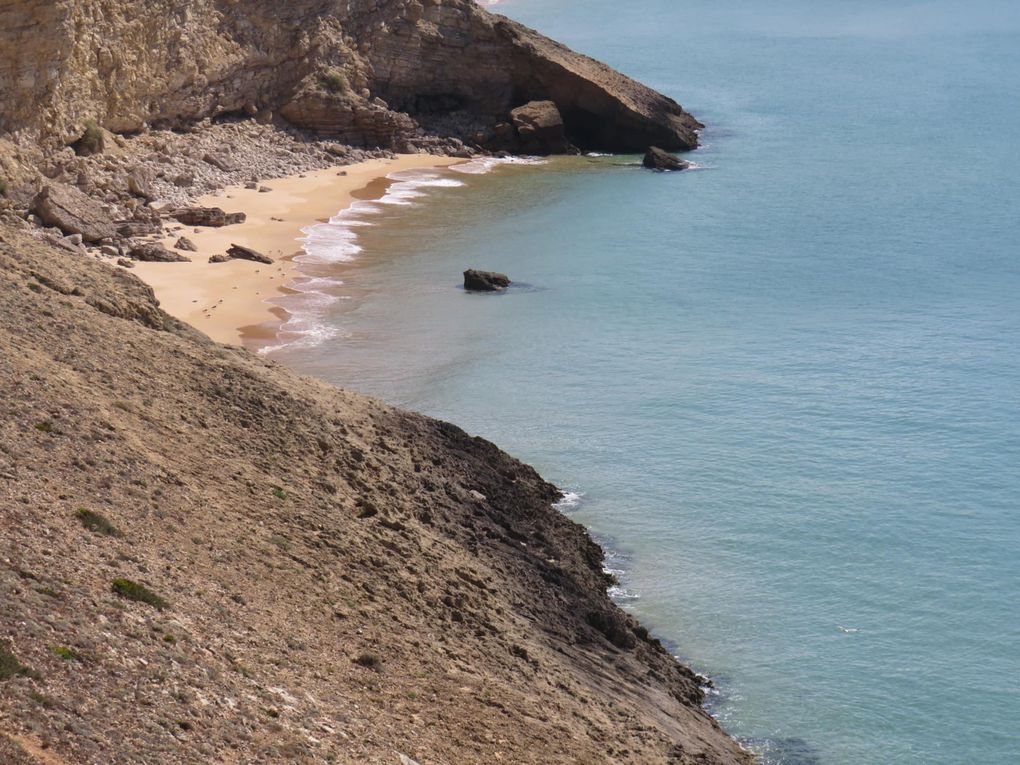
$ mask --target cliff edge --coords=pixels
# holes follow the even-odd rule
[[[567,137],[579,148],[639,152],[653,144],[680,151],[696,147],[698,122],[674,101],[519,24],[481,9],[473,0],[248,0],[181,0],[129,3],[118,0],[59,0],[49,3],[0,0],[0,134],[62,146],[79,139],[90,119],[114,133],[131,134],[151,128],[180,128],[201,120],[235,114],[280,121],[352,144],[404,150],[429,145],[428,136],[453,137],[483,149],[514,148],[510,111],[531,101],[554,101],[561,113]]]

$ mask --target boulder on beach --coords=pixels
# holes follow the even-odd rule
[[[135,260],[147,262],[189,262],[190,258],[167,249],[162,243],[156,242],[134,244],[130,249],[130,256]]]
[[[273,263],[272,258],[253,249],[232,243],[227,251],[227,255],[232,258],[241,259],[267,264]]]
[[[114,237],[117,233],[112,220],[99,203],[75,188],[61,184],[54,183],[43,187],[31,201],[30,209],[45,225],[57,228],[66,235],[80,234],[85,242],[94,242]]]
[[[228,213],[217,207],[192,207],[178,209],[170,215],[185,225],[192,226],[221,227],[241,223],[247,219],[244,212]]]
[[[567,152],[572,148],[565,135],[565,125],[561,114],[555,102],[548,101],[533,101],[514,109],[510,113],[511,120],[518,136],[523,151],[539,154],[562,153]]]
[[[178,241],[174,244],[175,249],[196,252],[198,248],[194,242],[186,237],[178,237]]]
[[[647,151],[643,160],[643,165],[645,168],[657,171],[676,171],[683,170],[689,167],[690,163],[681,159],[677,156],[653,145]]]
[[[468,269],[463,273],[464,281],[464,289],[471,291],[484,291],[488,292],[501,291],[505,290],[512,282],[507,275],[501,273],[493,272],[481,271],[473,269]]]

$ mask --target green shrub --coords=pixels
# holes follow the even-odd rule
[[[291,550],[292,544],[287,538],[276,534],[272,534],[269,539],[269,542],[278,548],[282,551],[287,552]]]
[[[287,494],[281,487],[277,486],[272,489],[273,494],[277,499],[284,500],[287,498]]]
[[[347,92],[350,86],[346,77],[343,73],[336,70],[330,70],[319,75],[319,83],[321,87],[331,93],[340,93]]]
[[[51,646],[49,650],[64,661],[81,661],[81,656],[72,649],[62,646]]]
[[[112,584],[112,588],[113,592],[127,599],[148,604],[159,610],[163,610],[169,607],[169,603],[164,599],[142,585],[127,579],[115,579]]]
[[[54,700],[34,690],[28,694],[33,702],[46,709],[53,709],[56,705]]]
[[[117,537],[122,536],[122,532],[113,525],[109,520],[99,513],[83,508],[76,510],[76,516],[85,528],[91,532],[103,535]]]
[[[354,660],[355,663],[363,667],[376,670],[380,670],[382,665],[382,659],[377,654],[366,652],[358,655]]]
[[[38,680],[40,676],[37,672],[20,663],[17,658],[11,651],[8,643],[0,641],[0,681],[6,680],[19,676],[27,677]]]
[[[43,422],[36,423],[34,427],[39,431],[48,434],[53,432],[53,426],[51,422],[47,421],[41,421]]]
[[[85,121],[85,129],[83,134],[73,146],[77,154],[81,156],[87,156],[100,153],[104,150],[105,144],[104,134],[102,130],[94,119],[89,119]]]

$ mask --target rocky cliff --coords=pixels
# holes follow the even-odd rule
[[[205,118],[235,113],[285,122],[354,144],[403,149],[426,143],[427,134],[450,135],[486,148],[515,148],[499,128],[509,124],[509,111],[530,101],[552,100],[560,110],[568,138],[580,148],[641,152],[653,143],[672,150],[694,148],[698,123],[675,102],[598,63],[509,20],[483,10],[471,0],[187,0],[124,2],[120,0],[0,0],[0,134],[13,134],[18,140],[68,144],[78,139],[91,119],[115,133],[134,133],[150,127],[181,127]]]

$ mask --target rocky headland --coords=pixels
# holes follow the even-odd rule
[[[191,218],[177,211],[208,191],[234,184],[261,194],[260,182],[403,151],[464,155],[503,151],[686,149],[695,146],[697,122],[672,101],[540,35],[464,1],[184,0],[158,4],[73,0],[45,3],[0,1],[0,584],[0,762],[18,765],[177,763],[668,763],[730,765],[750,760],[701,707],[703,682],[608,598],[600,547],[553,507],[560,493],[527,466],[455,427],[310,380],[237,347],[219,344],[162,311],[149,288],[124,267],[146,258],[188,258],[195,245],[184,236],[170,248],[154,241]]]

